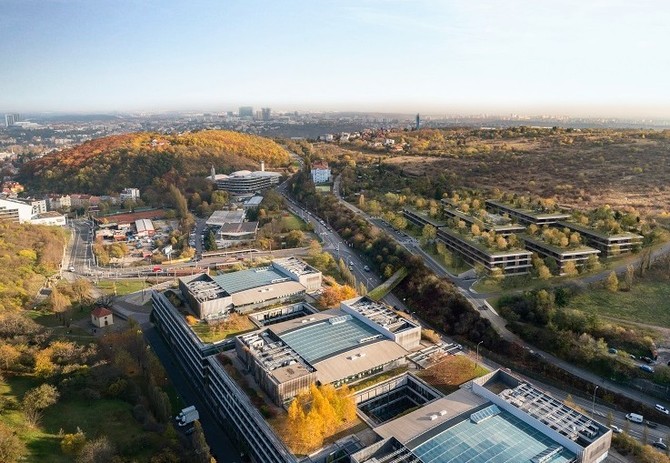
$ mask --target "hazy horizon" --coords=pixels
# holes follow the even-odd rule
[[[621,0],[584,2],[565,0],[548,4],[525,0],[502,1],[370,0],[268,2],[158,1],[89,2],[82,0],[1,0],[0,26],[5,33],[0,44],[0,57],[5,69],[0,87],[0,111],[26,113],[42,112],[89,113],[235,110],[238,106],[271,107],[277,110],[443,114],[540,115],[645,119],[670,118],[670,90],[664,77],[670,74],[670,59],[658,49],[667,41],[670,5],[646,0],[633,5]]]

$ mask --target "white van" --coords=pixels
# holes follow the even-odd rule
[[[630,413],[625,416],[627,420],[628,420],[635,423],[643,423],[643,416],[638,414],[632,413]]]

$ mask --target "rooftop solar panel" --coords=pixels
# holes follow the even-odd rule
[[[310,363],[316,362],[340,352],[359,346],[363,343],[375,341],[377,332],[360,321],[349,316],[337,317],[336,323],[323,321],[280,334],[281,339]]]
[[[476,423],[472,420],[465,420],[443,431],[414,448],[413,453],[420,458],[422,463],[447,463],[451,462],[466,463],[532,463],[539,455],[546,459],[542,463],[567,463],[573,461],[576,455],[565,449],[558,449],[555,441],[507,412],[499,410],[499,414],[491,415],[483,421]]]

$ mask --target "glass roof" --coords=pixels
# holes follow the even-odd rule
[[[497,414],[492,414],[477,423],[471,419],[464,420],[454,426],[443,431],[414,448],[413,453],[424,463],[568,463],[574,459],[575,455],[566,449],[562,449],[556,442],[506,411],[501,411]],[[477,420],[488,413],[477,415]]]

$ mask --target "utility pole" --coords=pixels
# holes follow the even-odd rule
[[[595,386],[593,393],[592,410],[592,415],[591,413],[592,419],[595,419],[595,404],[596,392],[599,387],[600,386],[596,385]]]
[[[484,341],[480,341],[477,345],[476,350],[476,356],[475,368],[475,372],[478,365],[479,351],[479,347],[483,342]]]

